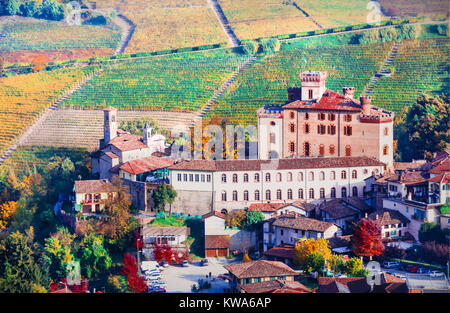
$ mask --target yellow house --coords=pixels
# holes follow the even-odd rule
[[[80,212],[84,214],[96,213],[100,213],[104,209],[106,201],[113,199],[113,198],[117,192],[117,188],[113,185],[106,179],[100,180],[85,180],[75,181],[74,189],[75,197],[75,211]]]

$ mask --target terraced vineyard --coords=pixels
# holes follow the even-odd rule
[[[63,102],[62,106],[66,108],[79,108],[88,109],[103,108],[110,105],[120,109],[133,110],[156,110],[193,112],[198,110],[212,96],[214,92],[238,67],[247,57],[223,52],[206,52],[146,58],[122,61],[105,69],[103,74],[93,79],[80,90],[74,93],[72,97]]]
[[[228,39],[217,20],[211,8],[206,0],[127,0],[121,3],[120,12],[129,19],[136,25],[136,29],[125,51],[127,53],[145,52],[196,46],[208,44],[227,43]]]
[[[76,110],[69,109],[65,110],[58,110],[54,112],[52,116],[43,123],[40,128],[33,133],[24,144],[27,145],[46,146],[61,147],[83,147],[90,151],[96,150],[99,145],[99,139],[103,139],[103,112],[100,110]],[[175,112],[168,114],[165,112],[139,111],[118,111],[118,121],[124,121],[133,120],[144,117],[149,117],[158,122],[159,127],[170,130],[177,125],[183,126],[189,125],[195,115],[191,113],[179,113]]]
[[[54,58],[59,60],[79,57],[94,49],[97,50],[95,55],[112,55],[118,44],[121,38],[120,29],[114,25],[109,26],[77,25],[70,26],[64,21],[59,22],[27,18],[12,17],[6,19],[0,26],[0,34],[2,34],[0,42],[0,53],[7,63],[31,62],[31,58],[38,53],[40,53],[48,55],[48,61],[53,61]]]
[[[256,110],[266,104],[283,105],[287,99],[287,87],[300,87],[301,83],[298,74],[303,71],[311,70],[328,72],[327,87],[332,90],[336,90],[341,93],[342,87],[349,86],[355,87],[355,97],[358,97],[373,74],[377,71],[393,45],[393,42],[381,44],[357,45],[295,49],[282,51],[277,54],[256,62],[242,73],[227,91],[211,109],[207,116],[229,117],[232,123],[241,123],[245,124],[256,123]]]
[[[0,165],[0,173],[5,167],[13,168],[16,174],[20,176],[23,175],[27,175],[31,172],[37,171],[40,172],[41,170],[48,162],[52,157],[57,156],[64,158],[68,157],[75,163],[81,161],[88,156],[87,150],[82,148],[47,147],[37,146],[22,146],[17,149],[4,163]]]
[[[423,92],[435,94],[440,94],[449,90],[449,53],[450,43],[448,38],[437,38],[433,39],[413,40],[404,41],[397,55],[392,64],[395,70],[394,75],[380,78],[375,85],[372,100],[373,104],[384,108],[398,112],[405,106],[409,106],[414,103],[418,95]]]
[[[29,126],[37,119],[42,112],[46,109],[60,96],[67,90],[81,81],[85,77],[96,69],[92,67],[86,67],[84,68],[77,68],[57,70],[49,72],[41,72],[0,78],[0,153],[10,144]]]

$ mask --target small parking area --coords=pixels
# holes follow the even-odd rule
[[[212,277],[207,279],[211,284],[211,288],[199,291],[201,292],[210,293],[223,293],[225,289],[229,287],[228,282],[217,278],[218,275],[228,273],[222,265],[232,264],[225,259],[208,258],[209,263],[206,267],[201,265],[200,261],[196,261],[192,263],[187,267],[175,266],[170,265],[161,272],[162,279],[167,285],[166,292],[177,293],[193,292],[191,290],[192,285],[197,284],[199,279],[206,280],[210,272]]]

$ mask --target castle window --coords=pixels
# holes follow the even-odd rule
[[[313,90],[311,89],[308,90],[308,95],[309,99],[312,99],[313,97]]]
[[[357,197],[358,195],[358,189],[356,186],[352,188],[352,193],[353,197]]]
[[[233,201],[238,201],[238,195],[237,191],[233,191],[232,195]]]
[[[294,142],[290,142],[289,145],[289,152],[291,153],[295,153],[295,144]]]
[[[357,179],[357,172],[358,171],[354,170],[352,172],[352,179]]]
[[[188,175],[187,174],[183,174],[183,181],[188,181]]]
[[[200,179],[199,174],[195,174],[195,182],[199,182]]]
[[[299,181],[303,181],[303,174],[304,173],[300,172],[298,174],[298,179]]]
[[[310,156],[310,146],[309,142],[305,142],[304,145],[304,155],[306,156]]]
[[[243,177],[243,181],[246,182],[248,182],[248,175],[246,172]]]
[[[329,115],[328,113],[328,118],[330,121],[334,121],[335,119],[335,114],[331,113]]]
[[[292,189],[288,189],[287,194],[287,196],[288,200],[292,200],[292,195],[293,197],[292,193]]]
[[[313,172],[309,172],[308,179],[310,181],[314,181],[314,173]]]
[[[388,151],[389,149],[387,145],[386,144],[383,148],[383,155],[388,155]]]
[[[207,182],[211,182],[211,175],[207,175],[207,176],[206,179],[207,177]]]
[[[344,115],[344,121],[349,122],[353,121],[352,120],[352,115],[351,114],[348,114]]]
[[[226,174],[222,174],[221,178],[222,182],[222,183],[226,183],[227,181]]]
[[[335,153],[335,146],[334,145],[330,145],[329,150],[330,155],[334,155]]]
[[[203,173],[201,176],[201,182],[205,182],[205,176]]]
[[[189,181],[192,182],[194,181],[194,175],[193,174],[189,174]]]
[[[290,112],[290,118],[293,119],[295,118],[295,113],[294,112]]]
[[[295,124],[294,123],[290,123],[289,125],[289,129],[291,133],[294,133],[295,131]]]
[[[347,191],[345,187],[342,187],[341,192],[341,197],[343,198],[347,197]]]
[[[177,181],[180,182],[182,181],[182,174],[177,174]]]
[[[309,119],[309,115],[306,111],[305,113],[305,120],[308,120]]]
[[[333,188],[331,188],[330,195],[331,193],[331,198],[336,198],[336,190],[333,186]]]
[[[353,135],[352,134],[352,127],[350,126],[344,126],[344,135],[349,136]]]
[[[321,120],[325,120],[326,116],[324,113],[318,113],[318,119]]]
[[[344,170],[342,171],[341,172],[341,179],[346,179],[346,171]]]
[[[310,129],[309,131],[309,124],[305,124],[304,127],[304,131],[305,133],[309,133]]]
[[[345,148],[345,156],[350,157],[351,155],[351,146],[347,145]]]
[[[249,194],[247,190],[245,190],[243,194],[243,197],[244,201],[248,201],[249,199]]]
[[[259,190],[255,190],[254,194],[255,200],[255,201],[259,201],[260,199],[260,195]]]
[[[277,173],[277,177],[276,175],[277,179],[277,182],[281,182],[282,178],[282,174],[281,173]]]
[[[292,179],[292,174],[293,173],[289,172],[287,174],[287,181],[290,182],[291,182],[293,178]]]
[[[318,134],[325,134],[326,130],[325,129],[325,125],[319,125],[318,124],[317,129]]]
[[[271,191],[270,190],[266,190],[265,196],[266,194],[266,200],[271,200]]]
[[[226,191],[222,191],[221,197],[222,201],[227,201],[227,195]]]
[[[323,199],[325,198],[325,189],[324,188],[320,188],[320,198]]]
[[[310,189],[309,190],[309,199],[314,199],[314,189],[312,188]]]
[[[336,133],[336,126],[334,125],[329,125],[328,124],[327,129],[328,134],[333,135]]]
[[[390,128],[386,127],[384,129],[384,134],[386,137],[389,133],[389,129]]]
[[[238,178],[237,174],[233,174],[232,178],[233,182],[233,183],[237,183],[238,182]]]
[[[254,182],[259,182],[260,180],[259,179],[259,175],[257,172],[254,176]]]
[[[335,171],[331,171],[330,175],[330,179],[333,180],[337,179],[336,178],[336,174]]]
[[[265,177],[265,181],[268,182],[272,181],[271,180],[271,176],[270,173],[267,173]]]
[[[282,198],[282,192],[279,188],[276,193],[277,195],[277,200],[281,200]]]
[[[322,170],[319,174],[319,180],[323,181],[325,178],[325,174]]]
[[[303,189],[300,188],[298,191],[298,197],[299,199],[303,199],[304,197],[303,193]]]
[[[325,152],[325,146],[322,144],[320,144],[319,147],[319,154],[320,156],[324,156]]]
[[[270,133],[269,138],[270,136],[270,142],[271,144],[275,144],[276,142],[276,138],[275,140],[276,136],[275,138],[275,133]]]

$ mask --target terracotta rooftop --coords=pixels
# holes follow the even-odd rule
[[[144,237],[149,236],[164,236],[171,235],[175,236],[180,235],[188,235],[188,228],[186,227],[147,227],[149,226],[142,228],[142,234]]]
[[[403,171],[416,169],[424,164],[423,162],[395,162],[393,163],[394,167],[394,170],[397,171]]]
[[[205,235],[205,249],[218,249],[229,248],[230,246],[230,239],[229,235]]]
[[[254,203],[249,206],[248,211],[252,211],[271,212],[276,212],[279,208],[284,206],[286,204],[284,203]]]
[[[427,181],[428,177],[427,173],[422,171],[410,171],[400,174],[395,174],[386,179],[387,181],[394,182],[398,182],[406,184],[413,184],[425,182]]]
[[[367,293],[371,291],[371,289],[367,282],[367,277],[319,277],[318,280],[319,286],[317,292],[320,293]],[[375,285],[373,291],[375,293],[407,293],[408,289],[405,280],[393,276],[383,272],[380,276],[380,285]]]
[[[351,246],[352,242],[351,243],[352,237],[352,235],[347,235],[343,236],[339,236],[333,237],[326,239],[328,240],[330,249],[333,249],[343,247],[347,247]]]
[[[281,262],[276,261],[260,260],[252,261],[240,263],[232,264],[225,265],[224,268],[228,270],[232,274],[240,279],[245,278],[264,277],[287,276],[294,276],[298,273],[285,264]]]
[[[311,293],[311,290],[299,282],[295,281],[275,280],[267,281],[241,285],[241,289],[247,293]]]
[[[128,151],[147,148],[149,147],[143,143],[141,139],[142,139],[142,136],[126,133],[123,134],[114,138],[108,142],[108,144],[112,145],[121,151]]]
[[[105,155],[106,155],[112,159],[119,158],[117,155],[111,152],[106,152]]]
[[[280,159],[276,161],[277,165],[274,170],[294,169],[333,168],[342,168],[368,166],[384,166],[384,164],[372,158],[363,156],[359,157],[309,158],[300,158]],[[173,165],[168,169],[175,170],[188,170],[211,171],[218,171],[222,172],[231,171],[258,171],[263,170],[271,164],[270,160],[195,160],[185,161]]]
[[[275,226],[288,228],[295,229],[313,231],[320,232],[324,232],[328,229],[334,225],[333,223],[321,221],[316,219],[304,217],[300,215],[296,214],[282,214],[284,215],[277,216],[274,220],[273,225]]]
[[[361,108],[360,103],[353,99],[348,98],[336,92],[330,90],[326,90],[318,102],[313,102],[297,100],[287,104],[283,106],[283,109],[307,109],[330,110],[351,111],[360,112]]]
[[[290,245],[284,245],[280,246],[277,246],[272,248],[268,250],[263,253],[265,256],[272,257],[289,259],[293,259],[295,252],[294,246]]]
[[[112,192],[117,191],[117,188],[113,185],[107,180],[105,179],[101,179],[103,180],[81,180],[75,181],[75,192],[78,193],[95,193]]]
[[[450,183],[450,170],[449,172],[445,172],[433,177],[429,179],[429,181],[437,183]]]
[[[437,165],[432,169],[428,172],[434,174],[439,174],[441,173],[450,171],[450,157],[446,157],[444,160],[440,160],[438,165]]]
[[[226,218],[226,215],[218,211],[212,211],[208,213],[207,213],[202,216],[202,220],[204,220],[209,217],[214,216],[224,219]]]
[[[141,159],[133,160],[126,163],[119,168],[128,173],[135,175],[159,169],[166,168],[174,164],[174,160],[168,159],[151,156]]]
[[[307,212],[315,210],[316,207],[317,206],[311,203],[308,203],[304,201],[296,201],[296,202],[284,204],[281,208],[287,207],[289,206],[293,206],[304,210]]]
[[[399,212],[394,210],[382,209],[374,212],[370,214],[369,215],[368,217],[376,222],[380,226],[396,224],[402,223],[403,224],[407,224],[411,221]]]
[[[338,219],[352,216],[356,216],[363,211],[364,207],[360,209],[359,206],[351,205],[347,202],[342,199],[332,199],[334,200],[326,201],[322,202],[319,207],[319,210],[325,212],[332,219]]]

